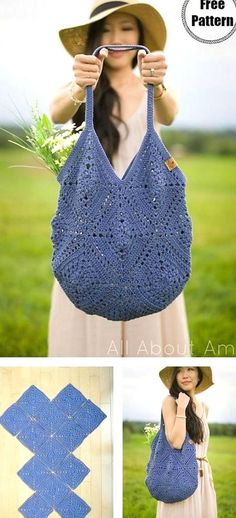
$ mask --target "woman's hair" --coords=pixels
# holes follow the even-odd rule
[[[111,163],[114,153],[118,150],[120,139],[119,132],[112,119],[113,106],[116,104],[118,108],[118,116],[115,118],[120,122],[124,123],[121,118],[121,112],[120,99],[118,94],[111,86],[104,66],[102,72],[94,93],[94,124],[96,132],[103,147]],[[106,19],[103,19],[90,25],[85,51],[86,54],[92,54],[95,49],[100,45],[102,31]],[[83,103],[79,108],[72,120],[78,128],[84,120],[85,116],[85,108]],[[143,44],[143,30],[141,22],[137,19],[139,34],[139,44]],[[132,69],[137,65],[137,56],[135,56],[132,62]]]
[[[195,405],[192,398],[190,396],[190,401],[186,408],[186,428],[188,433],[190,437],[194,442],[200,444],[203,440],[203,431],[201,419],[196,415],[195,410]],[[179,387],[176,379],[177,373],[179,369],[176,367],[173,372],[172,382],[171,386],[169,390],[170,395],[175,399],[177,399],[180,392],[184,392],[188,395],[189,394]],[[201,369],[197,366],[199,380],[197,386],[201,383],[203,376]]]

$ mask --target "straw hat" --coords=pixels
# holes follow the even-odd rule
[[[92,23],[101,20],[114,12],[123,12],[134,16],[139,19],[142,24],[144,33],[144,45],[149,48],[150,51],[159,50],[163,50],[166,42],[166,31],[165,22],[158,11],[147,3],[135,2],[133,0],[123,1],[108,1],[94,0],[91,11],[90,17],[87,23],[85,24],[63,29],[58,32],[62,43],[68,52],[73,56],[77,54],[84,53],[89,28]]]
[[[201,383],[197,386],[195,390],[195,394],[201,393],[202,392],[214,384],[212,378],[212,371],[210,367],[203,367],[201,366],[199,367],[202,372],[203,376]],[[169,389],[171,385],[172,381],[172,378],[175,367],[166,367],[159,372],[159,375],[161,379],[165,386]]]

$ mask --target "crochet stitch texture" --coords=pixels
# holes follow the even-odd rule
[[[87,87],[86,126],[57,179],[61,186],[57,211],[52,223],[52,238],[54,250],[52,261],[53,271],[63,290],[76,307],[89,314],[96,314],[111,320],[125,321],[161,311],[169,305],[182,291],[190,275],[190,249],[192,238],[192,228],[185,201],[185,178],[178,165],[170,172],[165,163],[171,156],[153,127],[153,86],[148,84],[147,109],[147,130],[139,150],[121,179],[115,173],[100,143],[93,125],[93,94],[92,87]]]
[[[88,435],[96,429],[106,417],[105,413],[91,401],[86,399],[77,388],[70,384],[63,388],[52,401],[41,391],[33,385],[28,388],[15,404],[10,406],[0,418],[0,424],[35,454],[18,472],[18,476],[35,492],[19,509],[25,518],[47,518],[55,509],[61,518],[83,518],[92,510],[83,499],[73,492],[88,474],[90,470],[83,462],[73,455],[72,451],[78,447]]]
[[[196,457],[196,448],[194,444],[187,433],[181,449],[172,448],[167,440],[164,427],[163,416],[161,417],[160,429],[155,438],[152,444],[150,460],[147,466],[147,475],[145,481],[151,495],[156,499],[166,503],[173,503],[184,500],[191,496],[197,488],[198,484],[198,467]]]

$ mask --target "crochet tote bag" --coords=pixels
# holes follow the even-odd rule
[[[184,500],[191,496],[197,488],[198,484],[198,468],[196,456],[196,449],[195,445],[190,439],[187,432],[182,448],[178,449],[172,448],[167,440],[164,427],[163,416],[161,417],[160,429],[155,438],[152,444],[151,454],[149,462],[147,466],[147,474],[145,482],[151,495],[156,499],[166,503],[173,503]]]
[[[52,238],[54,250],[52,262],[53,271],[63,290],[76,307],[89,314],[96,314],[111,320],[124,321],[161,311],[169,305],[181,292],[190,275],[191,222],[187,212],[185,197],[185,178],[165,147],[154,128],[153,121],[153,85],[147,85],[147,129],[140,147],[121,179],[117,176],[102,147],[94,128],[93,119],[93,91],[91,86],[87,87],[85,127],[74,148],[59,174],[58,179],[61,187],[57,212],[52,222]],[[116,49],[125,50],[144,48],[148,54],[148,48],[138,46],[107,46],[108,50]],[[93,53],[97,54],[102,46]]]

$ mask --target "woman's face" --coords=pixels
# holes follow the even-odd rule
[[[176,376],[176,380],[179,387],[181,389],[188,392],[190,391],[194,391],[197,385],[199,380],[198,369],[195,367],[182,367],[178,369]]]
[[[137,21],[135,17],[129,14],[119,13],[118,12],[112,14],[105,18],[103,29],[101,37],[100,45],[122,45],[138,44],[139,40],[139,30]],[[111,52],[110,50],[108,57],[105,62],[109,67],[119,68],[129,64],[131,66],[132,61],[136,54],[136,51],[123,51]]]

